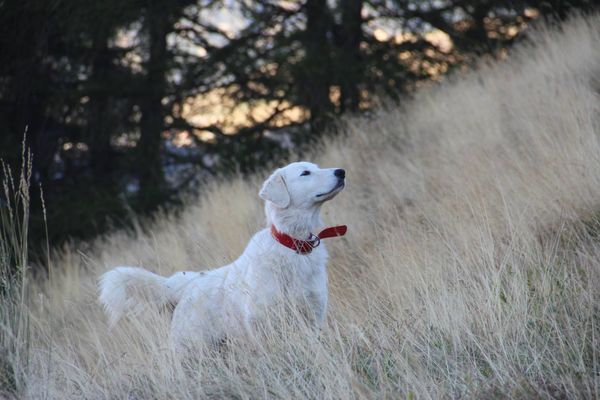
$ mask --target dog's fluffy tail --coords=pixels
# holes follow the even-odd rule
[[[198,273],[188,272],[180,272],[169,278],[163,277],[141,268],[133,267],[117,267],[103,274],[100,280],[100,291],[99,300],[103,305],[108,315],[112,327],[125,313],[138,312],[148,306],[159,308],[169,305],[175,305],[179,302],[184,286]]]

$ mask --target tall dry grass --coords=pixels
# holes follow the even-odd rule
[[[26,150],[24,138],[21,155],[22,163],[19,172],[15,174],[7,164],[0,160],[0,184],[2,188],[0,192],[0,328],[0,387],[5,391],[14,391],[18,388],[24,386],[30,357],[30,332],[28,302],[28,273],[27,269],[29,265],[28,247],[29,209],[30,200],[29,193],[32,170],[32,157],[30,152]]]
[[[347,169],[348,188],[323,210],[328,224],[349,224],[348,236],[327,242],[331,255],[329,270],[331,302],[326,326],[319,335],[284,320],[250,351],[244,342],[233,342],[225,352],[199,347],[195,358],[182,360],[167,348],[168,321],[157,313],[131,320],[110,331],[96,298],[98,274],[117,264],[139,265],[166,275],[180,269],[202,269],[226,264],[239,254],[252,234],[263,225],[262,208],[257,193],[262,176],[221,183],[190,204],[180,216],[164,215],[134,232],[115,233],[87,246],[72,246],[61,251],[48,278],[32,281],[29,314],[31,334],[27,369],[17,365],[15,396],[35,398],[266,398],[600,398],[600,141],[600,17],[576,18],[558,30],[538,29],[531,43],[514,50],[509,60],[477,70],[419,94],[404,110],[386,109],[369,119],[346,120],[347,135],[315,148],[315,162]]]

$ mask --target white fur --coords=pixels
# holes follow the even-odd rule
[[[200,272],[179,272],[168,278],[162,277],[140,268],[132,267],[118,267],[104,274],[100,281],[100,301],[104,306],[112,323],[116,322],[124,315],[141,309],[147,302],[156,306],[173,305],[174,309],[171,325],[171,338],[177,347],[191,346],[196,341],[217,341],[227,336],[251,333],[255,324],[261,322],[271,309],[282,303],[290,302],[301,307],[303,313],[319,327],[324,321],[327,307],[327,279],[326,264],[328,255],[323,243],[308,254],[299,254],[277,242],[270,233],[270,227],[274,223],[278,230],[300,239],[308,238],[311,233],[317,233],[322,224],[320,216],[321,205],[343,189],[342,181],[334,175],[335,169],[321,169],[313,163],[298,162],[276,170],[265,182],[259,194],[266,201],[265,208],[267,227],[254,235],[240,257],[231,264],[216,269]],[[309,171],[310,175],[301,175],[304,171]]]

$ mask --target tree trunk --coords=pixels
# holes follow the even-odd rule
[[[19,49],[13,62],[14,79],[8,93],[14,94],[14,108],[9,117],[13,121],[12,125],[18,138],[16,143],[20,143],[23,134],[27,131],[27,146],[34,154],[32,168],[34,183],[44,183],[50,179],[50,172],[56,150],[58,146],[58,136],[48,129],[48,119],[46,111],[50,96],[48,85],[52,78],[48,72],[48,67],[40,61],[47,55],[48,39],[45,34],[47,27],[39,15],[35,15],[37,23],[32,24],[30,12],[34,11],[27,6],[16,12],[14,22],[14,32],[16,36],[13,38]],[[17,29],[22,26],[29,29]]]
[[[171,28],[168,2],[163,0],[148,0],[145,22],[148,38],[149,56],[146,67],[145,89],[140,104],[141,112],[140,131],[141,135],[138,145],[137,163],[140,188],[138,196],[140,209],[144,211],[150,211],[156,208],[165,198],[165,181],[162,167],[161,156],[162,133],[164,129],[164,112],[162,100],[165,96],[167,64],[168,57],[166,37]]]
[[[94,55],[92,61],[92,73],[90,85],[90,99],[88,129],[88,141],[90,148],[90,159],[93,176],[95,180],[111,182],[110,176],[114,166],[113,154],[111,146],[111,134],[113,131],[113,120],[110,108],[110,102],[109,91],[106,87],[110,79],[110,70],[112,65],[110,52],[108,46],[109,32],[100,32],[93,40],[93,45]]]
[[[331,20],[326,0],[308,0],[305,6],[307,21],[305,35],[305,41],[306,59],[302,66],[303,71],[297,84],[304,86],[305,102],[310,111],[311,135],[319,135],[325,129],[332,110],[332,105],[329,95],[330,88],[332,84],[329,36],[331,32]]]
[[[360,46],[363,35],[362,28],[362,18],[361,13],[363,4],[363,0],[341,0],[340,6],[342,13],[342,18],[340,52],[339,62],[337,63],[338,77],[341,88],[341,112],[347,111],[354,112],[358,111],[360,102],[360,89],[358,84],[362,80],[363,72],[360,50]]]

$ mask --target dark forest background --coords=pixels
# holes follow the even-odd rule
[[[542,0],[520,1],[498,0],[301,0],[0,0],[0,157],[15,169],[19,164],[23,139],[33,153],[32,196],[32,244],[41,243],[44,233],[39,191],[43,189],[51,243],[56,245],[69,238],[87,238],[112,227],[127,225],[134,214],[150,213],[160,207],[176,203],[181,191],[202,191],[202,183],[210,176],[252,171],[325,134],[336,134],[336,118],[343,113],[367,113],[381,98],[401,103],[415,88],[485,56],[503,58],[509,46],[523,37],[532,21],[543,18],[564,19],[570,12],[595,8],[595,0]]]

